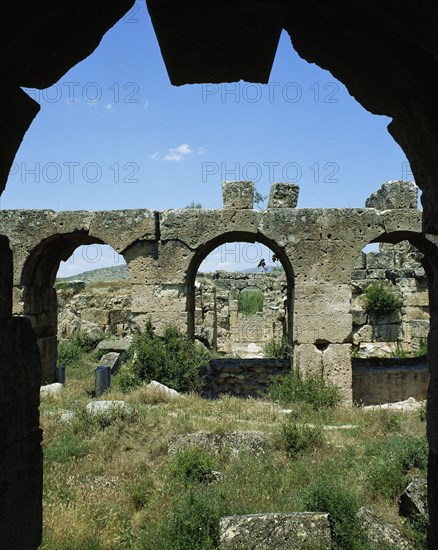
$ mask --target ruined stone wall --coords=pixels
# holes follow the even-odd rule
[[[415,354],[425,347],[429,330],[429,300],[426,275],[421,262],[424,255],[406,240],[396,244],[381,243],[378,252],[361,253],[352,275],[352,306],[354,350],[358,357],[383,356],[401,352]],[[363,303],[363,293],[369,283],[384,280],[393,282],[403,301],[402,310],[387,314],[366,314]]]
[[[199,274],[196,282],[195,331],[195,336],[206,344],[210,348],[226,354],[234,354],[244,357],[264,357],[263,349],[266,344],[274,339],[279,342],[288,335],[287,320],[287,281],[284,271],[277,271],[266,273],[248,273],[219,271],[213,274]],[[263,307],[262,311],[247,315],[239,312],[239,293],[254,289],[263,293]]]
[[[107,243],[124,256],[131,276],[133,321],[141,328],[148,317],[159,332],[171,321],[190,336],[195,335],[195,279],[201,263],[210,252],[225,242],[259,242],[270,248],[283,265],[288,283],[288,304],[287,319],[293,345],[293,364],[304,376],[310,373],[320,374],[340,388],[346,402],[352,402],[351,346],[352,342],[351,279],[360,252],[370,242],[396,242],[407,239],[428,252],[429,259],[436,261],[436,246],[430,236],[422,233],[421,214],[417,207],[418,197],[415,183],[402,181],[385,183],[368,201],[365,208],[341,209],[296,209],[297,185],[278,183],[272,184],[267,210],[253,209],[254,183],[246,182],[223,182],[224,208],[214,210],[189,208],[156,212],[150,210],[57,212],[49,211],[0,211],[0,220],[14,257],[14,287],[15,303],[25,296],[24,308],[31,307],[30,303],[41,304],[48,288],[52,290],[59,262],[68,258],[78,245],[96,243]],[[47,316],[35,315],[35,333],[52,341],[57,330],[53,323],[44,328]],[[43,381],[53,380],[56,362],[52,361],[43,368]]]
[[[60,282],[56,285],[58,298],[58,340],[66,339],[77,333],[82,333],[97,339],[103,335],[127,336],[138,332],[139,328],[133,320],[131,309],[132,302],[131,287],[130,283],[117,284],[107,283],[101,283],[93,285],[87,285],[82,281],[74,281],[67,283]]]

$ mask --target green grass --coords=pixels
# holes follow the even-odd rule
[[[124,394],[117,390],[114,377],[111,390],[102,399],[123,399],[130,405],[132,413],[113,411],[97,419],[85,410],[94,386],[94,358],[92,350],[68,367],[64,390],[58,396],[42,396],[40,407],[44,457],[43,540],[40,550],[102,549],[109,550],[128,549],[206,550],[218,547],[220,517],[224,515],[317,510],[329,512],[336,549],[364,549],[362,535],[355,518],[356,509],[365,504],[393,523],[415,542],[415,548],[424,548],[424,522],[414,525],[398,520],[397,496],[411,479],[426,476],[427,449],[424,416],[416,413],[365,410],[355,407],[321,406],[325,399],[317,398],[319,390],[310,390],[311,400],[293,400],[288,416],[281,412],[283,405],[272,399],[235,398],[226,396],[210,401],[188,391],[179,399],[161,397],[141,386]],[[272,448],[260,456],[243,450],[237,455],[225,450],[217,454],[192,448],[174,456],[167,455],[168,440],[175,435],[199,431],[221,434],[237,430],[254,430],[272,434]],[[60,421],[61,411],[76,411],[76,418],[70,423]],[[349,429],[324,429],[324,425],[341,426],[354,425]],[[211,474],[219,470],[220,477]]]
[[[259,312],[263,311],[264,296],[262,291],[256,290],[249,290],[247,291],[240,291],[238,298],[238,313],[245,315],[253,315]]]

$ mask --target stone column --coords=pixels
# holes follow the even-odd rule
[[[40,360],[35,338],[29,319],[12,317],[12,255],[5,238],[0,235],[0,402],[1,406],[0,425],[0,548],[27,550],[35,550],[41,542],[42,528],[42,464],[41,431],[39,427],[39,416]]]

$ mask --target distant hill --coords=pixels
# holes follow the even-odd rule
[[[130,278],[129,270],[127,265],[121,265],[119,266],[114,266],[106,268],[101,268],[84,272],[73,276],[60,278],[55,279],[58,282],[67,282],[77,280],[85,281],[86,283],[103,281],[105,282],[125,280],[129,280]]]
[[[86,282],[86,283],[103,281],[105,282],[125,280],[129,280],[130,276],[128,268],[126,264],[122,265],[96,269],[88,271],[69,277],[60,277],[55,280],[58,282],[68,282],[78,280]],[[261,272],[260,268],[255,267],[253,268],[248,268],[241,271],[249,273]],[[273,271],[274,266],[269,265],[265,267],[267,271]]]

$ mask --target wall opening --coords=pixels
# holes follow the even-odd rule
[[[110,334],[122,335],[133,330],[130,315],[131,289],[128,270],[123,258],[107,245],[83,231],[73,233],[53,236],[40,243],[30,254],[24,266],[18,291],[18,301],[15,305],[15,313],[30,318],[40,351],[42,368],[42,384],[56,381],[56,366],[62,366],[58,362],[58,344],[65,344],[73,338],[90,346],[95,346]],[[114,262],[114,257],[118,259],[120,266],[108,268],[98,266]],[[113,256],[109,263],[108,253]]]
[[[427,345],[429,330],[429,298],[427,276],[432,243],[426,244],[420,235],[395,234],[383,235],[377,240],[363,249],[352,272],[352,345],[353,401],[359,404],[375,404],[402,401],[412,397],[419,400],[426,399],[429,382],[429,374],[427,364]]]

